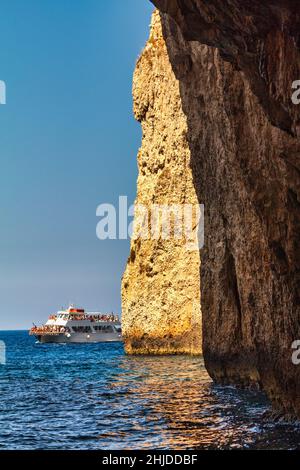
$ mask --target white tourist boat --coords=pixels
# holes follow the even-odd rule
[[[41,326],[33,326],[28,334],[35,336],[40,343],[88,343],[111,342],[117,342],[122,341],[121,324],[118,316],[111,314],[105,314],[98,312],[87,312],[83,309],[79,309],[71,305],[68,309],[59,311],[55,315],[50,315],[46,323]]]

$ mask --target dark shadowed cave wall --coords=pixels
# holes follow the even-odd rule
[[[203,349],[207,370],[217,382],[259,386],[265,390],[279,412],[300,416],[300,367],[292,364],[292,342],[300,337],[300,144],[299,140],[300,108],[291,101],[293,81],[300,79],[300,59],[299,48],[300,20],[296,1],[258,1],[152,0],[162,13],[163,33],[173,70],[180,83],[180,96],[188,127],[187,138],[190,151],[193,180],[199,201],[205,204],[205,245],[201,253],[201,304],[203,320]]]

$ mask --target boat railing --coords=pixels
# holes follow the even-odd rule
[[[97,322],[101,321],[112,322],[114,323],[119,322],[119,317],[115,315],[104,315],[106,314],[100,315],[91,315],[93,314],[79,315],[79,316],[72,314],[74,315],[69,315],[66,320],[73,321],[78,321],[87,320],[91,322]]]
[[[60,326],[45,326],[47,325],[39,327],[36,326],[31,328],[29,334],[32,335],[57,335],[69,332],[69,328],[64,327]]]

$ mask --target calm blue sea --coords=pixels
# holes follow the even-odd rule
[[[213,385],[206,372],[201,358],[178,357],[126,357],[121,344],[71,345],[40,345],[25,332],[0,332],[0,340],[5,341],[7,350],[7,364],[0,366],[0,449],[200,449],[225,448],[300,448],[300,428],[287,424],[276,424],[266,421],[262,416],[268,409],[268,404],[263,395],[256,392],[239,391],[233,388]]]

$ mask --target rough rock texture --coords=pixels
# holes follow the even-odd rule
[[[187,251],[184,239],[176,239],[170,231],[171,238],[167,240],[162,238],[145,240],[139,237],[131,242],[131,250],[122,284],[122,326],[127,353],[153,353],[157,354],[180,353],[189,353],[196,354],[202,351],[199,276],[199,251]],[[181,106],[179,84],[172,70],[163,36],[159,14],[157,12],[153,15],[150,38],[136,66],[133,85],[134,113],[137,120],[141,122],[143,131],[142,145],[138,155],[139,174],[136,204],[142,204],[150,209],[152,204],[197,204],[197,198],[193,184],[190,162],[190,153],[187,141],[187,122]]]
[[[154,4],[163,11],[170,14],[179,25],[185,39],[192,40],[218,48],[222,58],[232,63],[236,69],[242,70],[249,83],[252,90],[259,100],[272,123],[295,135],[300,132],[300,115],[298,110],[291,101],[291,86],[293,81],[299,79],[300,59],[299,51],[300,45],[300,15],[299,2],[294,0],[157,0],[153,0]]]
[[[217,382],[262,386],[280,412],[300,417],[300,367],[291,364],[292,342],[300,337],[300,142],[296,135],[300,109],[291,102],[291,82],[300,78],[299,63],[299,16],[294,8],[294,2],[281,1],[153,0],[164,13],[162,17],[169,57],[176,75],[179,80],[182,105],[188,121],[188,138],[194,182],[199,200],[205,203],[205,246],[201,253],[201,306],[203,318],[203,351],[208,372]]]

